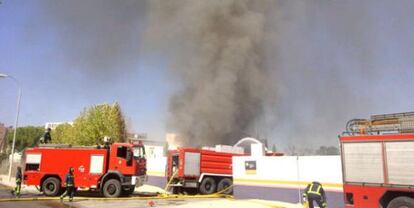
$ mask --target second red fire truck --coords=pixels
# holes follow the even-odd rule
[[[342,164],[343,173],[345,208],[410,208],[414,207],[414,112],[410,113],[389,114],[372,116],[370,119],[355,119],[348,122],[346,132],[340,136]]]
[[[231,187],[233,183],[232,176],[232,157],[240,154],[212,151],[214,150],[209,150],[194,148],[178,148],[180,149],[168,151],[167,166],[166,172],[167,180],[171,182],[170,187],[172,187],[174,193],[183,192],[192,193],[211,194],[217,192],[222,192],[225,194],[229,194],[233,192]]]
[[[143,184],[146,174],[146,161],[144,156],[145,152],[142,143],[113,143],[101,148],[93,147],[70,147],[67,145],[51,145],[40,147],[28,148],[25,152],[25,170],[23,176],[23,184],[38,186],[43,193],[48,196],[56,196],[64,191],[64,181],[70,167],[74,168],[75,187],[88,189],[94,191],[98,191],[106,197],[117,197],[121,195],[129,195],[134,192],[135,187]]]

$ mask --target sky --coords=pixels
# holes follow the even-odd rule
[[[343,1],[327,0],[272,1],[266,14],[265,33],[265,54],[264,66],[270,70],[269,76],[273,79],[274,88],[270,89],[276,96],[274,103],[259,120],[256,130],[276,145],[284,147],[291,145],[302,146],[337,145],[337,135],[343,131],[348,120],[354,118],[365,118],[372,114],[414,111],[414,83],[412,79],[414,75],[414,12],[414,2],[401,0],[397,1],[351,0]],[[167,128],[170,98],[180,90],[183,82],[170,69],[171,53],[180,53],[180,44],[187,39],[184,33],[171,34],[178,41],[167,45],[173,49],[167,52],[148,47],[148,29],[157,21],[151,21],[154,10],[147,1],[115,1],[93,0],[89,1],[71,0],[58,1],[44,0],[2,0],[0,7],[0,73],[11,75],[19,81],[22,88],[22,95],[19,125],[42,125],[46,122],[72,121],[84,108],[95,104],[119,102],[132,132],[147,132],[151,139],[164,139]],[[16,109],[17,86],[9,79],[0,79],[0,122],[13,125]]]
[[[166,104],[173,85],[168,83],[168,78],[163,73],[162,62],[144,57],[139,53],[141,29],[141,22],[145,15],[134,1],[124,2],[130,4],[132,9],[138,12],[126,26],[120,26],[119,30],[109,37],[104,34],[113,32],[113,24],[123,23],[127,17],[122,15],[122,9],[128,10],[128,4],[113,12],[110,2],[88,11],[78,11],[73,14],[59,14],[59,10],[68,7],[82,6],[81,2],[74,3],[66,1],[59,5],[54,5],[54,1],[4,1],[0,6],[0,72],[6,74],[14,76],[20,82],[22,89],[21,110],[19,125],[43,125],[47,122],[71,121],[77,117],[84,108],[95,104],[119,102],[122,107],[128,123],[133,123],[132,130],[136,132],[148,132],[152,138],[160,139],[164,138],[164,115],[166,111]],[[0,86],[0,121],[9,125],[14,125],[17,88],[11,79],[0,79]],[[116,50],[116,47],[127,52],[119,52],[119,57],[108,57],[105,51]],[[87,12],[89,20],[78,19],[76,15],[84,16]],[[65,25],[66,18],[71,20]],[[126,39],[133,39],[125,44]],[[91,57],[91,62],[84,58]],[[89,43],[94,39],[96,43]],[[105,73],[96,73],[101,70]]]

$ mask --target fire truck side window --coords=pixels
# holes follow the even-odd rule
[[[39,169],[39,164],[26,164],[25,170],[28,171],[38,171]]]
[[[140,147],[136,147],[133,149],[134,157],[139,158],[144,158],[145,156],[145,148],[141,146]]]
[[[127,147],[123,146],[119,146],[117,149],[117,157],[120,157],[126,159],[127,155],[127,149],[128,151]]]
[[[174,155],[172,158],[173,167],[174,166],[178,166],[179,159],[178,155]]]

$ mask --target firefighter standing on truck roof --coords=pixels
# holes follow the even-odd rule
[[[67,173],[65,181],[66,191],[60,196],[60,200],[63,201],[63,198],[69,195],[69,201],[72,201],[75,193],[74,180],[74,174],[73,176],[74,169],[72,166],[69,170],[68,175]]]
[[[303,194],[303,197],[304,201],[307,201],[309,205],[309,208],[314,208],[313,203],[315,200],[316,202],[320,208],[327,208],[327,204],[326,197],[324,190],[319,182],[313,181],[315,182],[313,182],[307,186]]]
[[[46,144],[51,142],[52,139],[50,134],[51,130],[51,128],[47,128],[44,134],[40,139],[40,143],[42,144]]]
[[[12,194],[16,196],[18,198],[20,197],[21,185],[22,180],[22,176],[21,167],[17,167],[16,178],[15,177],[16,182],[16,186],[14,190],[13,189]]]

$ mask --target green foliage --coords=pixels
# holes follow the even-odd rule
[[[124,141],[126,133],[125,127],[125,123],[119,104],[117,103],[112,105],[102,104],[93,106],[84,110],[77,119],[75,119],[73,126],[68,124],[60,125],[52,132],[52,143],[62,143],[78,145],[89,145],[102,144],[102,140],[104,136],[108,136],[112,138],[112,141],[117,142]]]
[[[318,155],[339,155],[339,149],[337,147],[333,146],[328,146],[330,147],[324,146],[320,146],[318,150],[317,149],[315,153]]]
[[[18,127],[17,130],[15,149],[17,151],[21,151],[25,148],[28,147],[32,147],[36,145],[39,140],[39,138],[43,135],[44,131],[44,127],[26,126],[24,127]],[[14,129],[10,129],[7,134],[7,139],[10,146],[11,148],[12,144],[14,132]]]
[[[277,152],[277,149],[275,144],[273,144],[272,147],[272,152]]]
[[[51,132],[52,142],[53,143],[57,143],[61,144],[62,143],[66,143],[74,140],[74,129],[71,124],[66,123],[57,126],[56,129]]]

